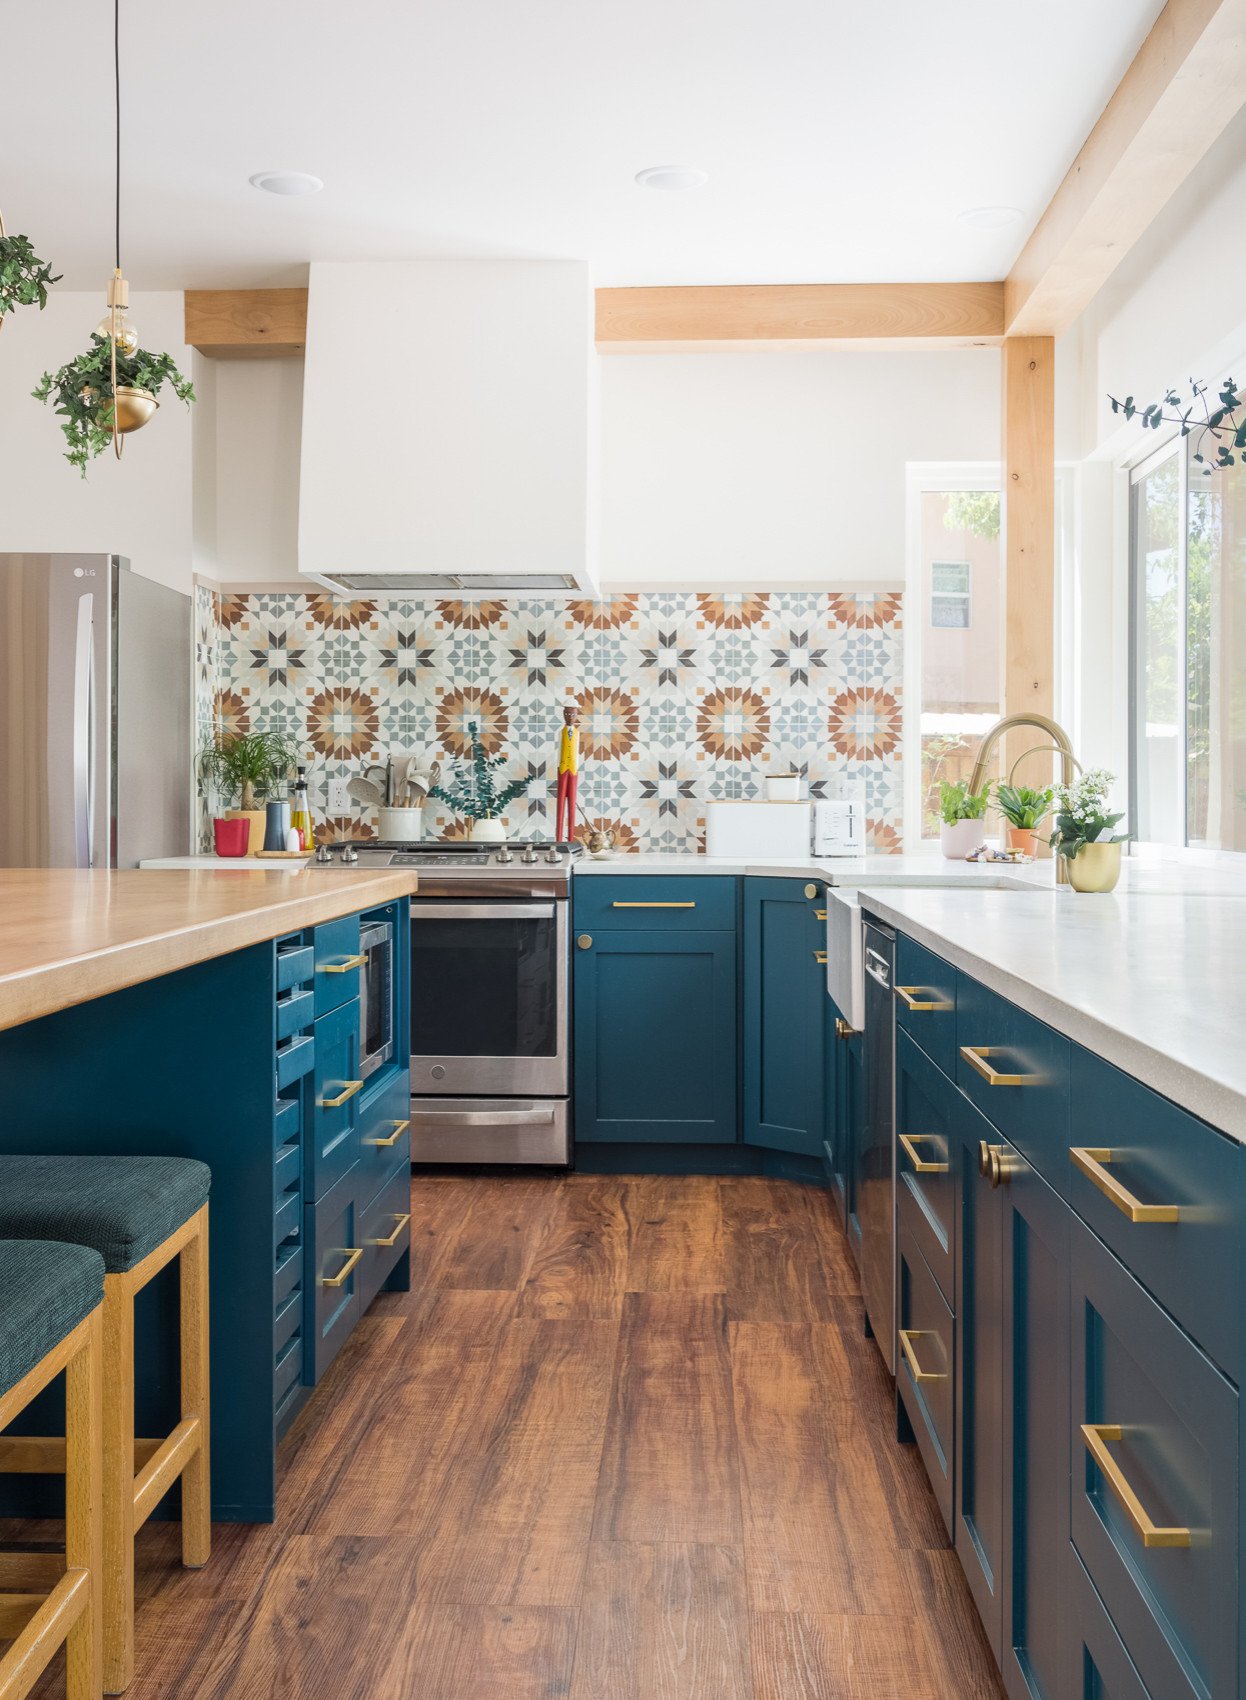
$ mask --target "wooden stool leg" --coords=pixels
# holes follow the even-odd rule
[[[181,1477],[182,1554],[184,1566],[199,1567],[208,1562],[211,1544],[209,1422],[208,1212],[206,1204],[198,1214],[196,1232],[180,1252],[181,1417],[199,1417],[201,1442]]]
[[[128,1274],[105,1276],[104,1319],[104,1358],[109,1384],[104,1406],[103,1487],[104,1572],[103,1577],[104,1692],[114,1695],[123,1692],[133,1678],[134,1560],[134,1287]]]
[[[67,1700],[99,1700],[103,1685],[102,1569],[103,1565],[102,1506],[103,1438],[102,1312],[98,1309],[88,1320],[88,1344],[66,1367],[66,1569],[86,1569],[90,1575],[88,1607],[70,1630],[67,1639]]]

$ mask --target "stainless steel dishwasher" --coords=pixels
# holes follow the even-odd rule
[[[871,1329],[890,1372],[894,1375],[895,1317],[894,1066],[895,1039],[893,984],[895,932],[870,919],[863,921],[865,988],[863,1054],[865,1081],[864,1123],[857,1161],[857,1208],[861,1231],[860,1268],[864,1305]]]

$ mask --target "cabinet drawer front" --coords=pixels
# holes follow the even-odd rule
[[[576,930],[637,928],[645,930],[688,929],[736,930],[737,881],[731,877],[688,874],[672,876],[583,876],[572,884]]]
[[[1236,1696],[1238,1577],[1238,1397],[1230,1385],[1085,1226],[1075,1221],[1072,1231],[1072,1538],[1078,1553],[1148,1690],[1157,1697]]]
[[[276,1035],[278,1040],[286,1039],[310,1026],[314,1018],[314,996],[311,988],[298,988],[282,994],[276,1001]]]
[[[1069,1552],[1067,1601],[1069,1618],[1064,1691],[1071,1700],[1152,1700],[1074,1550]]]
[[[278,1045],[276,1052],[276,1081],[279,1089],[286,1088],[309,1072],[313,1065],[315,1054],[314,1035],[308,1033],[298,1035]]]
[[[946,1527],[952,1531],[953,1391],[953,1317],[911,1236],[902,1231],[899,1237],[897,1312],[898,1338],[896,1386],[914,1431]]]
[[[298,1138],[302,1128],[301,1105],[301,1096],[279,1098],[276,1102],[274,1114],[274,1141],[276,1150]]]
[[[357,1101],[363,1087],[359,1072],[359,1006],[356,1000],[317,1019],[315,1031],[316,1056],[313,1083],[312,1136],[309,1153],[309,1191],[314,1198],[320,1197],[352,1166],[358,1156]]]
[[[896,1167],[898,1207],[948,1303],[954,1301],[955,1136],[948,1117],[948,1103],[956,1098],[955,1090],[906,1033],[898,1032],[896,1040]]]
[[[312,947],[296,943],[283,943],[278,945],[276,953],[276,990],[280,993],[312,981],[314,973],[314,953]]]
[[[1055,1187],[1060,1187],[1067,1159],[1071,1041],[965,975],[958,972],[956,1002],[956,1082],[981,1111]]]
[[[1219,1366],[1240,1385],[1242,1249],[1246,1226],[1242,1195],[1246,1179],[1246,1156],[1241,1147],[1101,1059],[1075,1046],[1072,1055],[1072,1109],[1069,1157],[1064,1188],[1073,1207]]]
[[[313,931],[315,1006],[317,1015],[335,1008],[359,995],[360,918],[356,915],[317,925]]]
[[[365,1248],[361,1236],[360,1210],[353,1173],[348,1172],[325,1197],[307,1207],[307,1236],[309,1255],[305,1317],[310,1350],[311,1381],[317,1383],[354,1327],[359,1314]]]
[[[367,1200],[398,1170],[408,1171],[411,1160],[410,1120],[411,1110],[409,1075],[404,1071],[378,1092],[362,1098],[358,1116],[359,1156],[358,1186],[361,1198]]]
[[[908,1032],[950,1078],[956,1076],[956,969],[938,956],[902,934],[897,939],[896,966],[896,1018],[898,1028]]]
[[[366,1309],[410,1246],[411,1180],[409,1170],[403,1169],[392,1177],[363,1209],[361,1230],[365,1251],[360,1298],[361,1310]]]
[[[287,1341],[275,1363],[274,1376],[274,1409],[280,1406],[287,1395],[300,1379],[303,1367],[302,1338],[297,1336]]]
[[[806,884],[821,894],[822,888],[814,882],[758,877],[743,881],[743,1139],[748,1143],[811,1156],[821,1156],[824,1127],[824,1062],[826,986],[826,931],[824,898],[806,898]]]
[[[296,1241],[280,1247],[277,1252],[274,1276],[274,1311],[279,1310],[284,1302],[295,1289],[301,1286],[303,1263],[303,1250],[300,1242]]]

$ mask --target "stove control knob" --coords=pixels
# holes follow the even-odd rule
[[[545,861],[550,864],[558,864],[561,860],[561,854],[557,846],[549,848],[545,856]]]
[[[536,863],[538,859],[537,851],[533,845],[529,844],[524,849],[521,855],[521,862],[526,865],[530,865]]]
[[[331,862],[332,858],[332,853],[328,845],[323,843],[316,849],[315,859],[318,864],[326,864]]]
[[[494,859],[497,864],[507,865],[513,863],[514,859],[513,853],[508,848],[504,847],[496,853]]]
[[[340,862],[348,865],[357,863],[359,859],[358,852],[348,843],[340,853]]]

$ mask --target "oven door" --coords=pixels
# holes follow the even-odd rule
[[[428,1095],[562,1096],[568,1091],[568,903],[560,900],[524,901],[416,898],[411,904],[411,1088],[413,1097]]]

